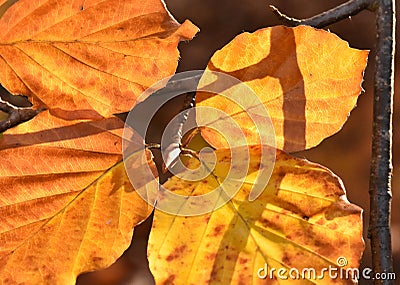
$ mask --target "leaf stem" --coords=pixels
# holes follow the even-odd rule
[[[273,12],[281,21],[290,26],[307,25],[312,26],[317,28],[321,28],[337,22],[346,18],[353,16],[366,9],[370,8],[374,1],[370,0],[351,0],[340,5],[322,13],[306,19],[298,19],[290,17],[284,14],[278,10],[274,5],[269,5]]]

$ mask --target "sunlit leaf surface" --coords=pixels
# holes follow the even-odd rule
[[[179,55],[177,48],[179,41],[183,39],[191,39],[198,30],[193,24],[187,21],[181,25],[175,21],[165,8],[164,3],[159,0],[142,1],[130,0],[119,1],[109,0],[52,0],[42,1],[20,0],[7,10],[0,20],[0,83],[12,93],[28,95],[33,102],[34,106],[50,108],[53,115],[67,119],[107,117],[114,113],[125,112],[131,109],[143,91],[157,81],[171,75],[175,72]]]
[[[305,268],[314,268],[317,277],[325,267],[340,268],[337,263],[339,257],[344,257],[347,262],[346,268],[357,268],[364,248],[362,237],[361,209],[347,201],[344,188],[340,179],[327,169],[314,163],[293,157],[278,150],[274,170],[271,179],[260,197],[251,203],[247,200],[253,184],[256,172],[260,171],[259,159],[261,146],[251,146],[249,170],[245,171],[246,179],[239,191],[230,202],[217,210],[205,215],[190,217],[172,215],[156,210],[148,248],[150,267],[158,284],[354,284],[351,279],[331,279],[325,271],[325,278],[308,277],[298,280],[278,278],[277,272],[264,271],[266,263],[270,269],[286,269],[286,277],[290,268],[297,268],[300,272]],[[230,166],[230,151],[226,149],[215,150],[217,157],[217,164],[211,175],[198,182],[188,181],[174,177],[164,184],[167,189],[183,195],[200,195],[214,189],[216,185],[223,183]],[[191,169],[196,169],[199,164],[198,159],[192,158],[185,164]],[[234,152],[244,152],[246,147],[233,149]],[[258,277],[266,274],[266,280]]]
[[[152,212],[152,207],[141,199],[131,184],[126,175],[121,152],[123,122],[116,118],[109,118],[93,122],[75,121],[65,121],[54,117],[45,111],[32,120],[6,132],[0,141],[0,153],[2,166],[0,172],[0,284],[75,284],[76,277],[82,272],[100,269],[112,264],[130,244],[134,226],[144,220]],[[134,169],[149,164],[156,171],[149,152],[145,158],[139,151],[132,153],[127,165]],[[157,180],[138,182],[143,187],[158,187]],[[139,148],[143,141],[136,136],[132,136],[131,146]]]
[[[275,130],[277,148],[290,152],[303,150],[315,146],[327,137],[339,131],[353,108],[362,89],[361,84],[367,60],[368,52],[350,48],[347,43],[331,33],[306,26],[292,28],[278,26],[258,30],[253,33],[242,33],[213,55],[208,64],[207,70],[226,73],[242,81],[254,91],[267,109]],[[258,132],[247,113],[257,105],[251,105],[252,98],[248,98],[251,106],[247,109],[243,109],[224,96],[199,91],[196,98],[198,107],[206,106],[220,110],[236,121],[242,129],[249,144],[260,144]],[[202,128],[202,136],[213,146],[219,148],[228,146],[221,136],[212,130],[222,124],[218,113],[211,114],[206,118],[197,118],[210,128]],[[200,82],[200,86],[206,86],[216,80],[206,72]],[[237,131],[224,127],[224,136],[233,137]]]

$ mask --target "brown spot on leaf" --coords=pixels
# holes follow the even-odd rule
[[[102,257],[92,257],[92,261],[95,263],[101,262],[103,259]]]
[[[181,245],[183,246],[176,247],[173,253],[169,254],[166,258],[167,261],[171,261],[177,258],[179,258],[186,249],[188,247],[185,245]]]
[[[206,255],[206,259],[211,260],[211,261],[214,260],[217,254],[218,253],[210,253]]]
[[[315,246],[316,246],[319,248],[315,251],[324,256],[329,256],[337,250],[337,248],[340,248],[340,244],[336,244],[334,247],[331,243],[323,241],[319,239],[315,240]]]
[[[262,218],[260,221],[260,222],[265,228],[269,228],[278,231],[283,231],[282,224],[276,222],[265,218]]]
[[[210,277],[210,281],[216,281],[217,275],[217,271],[215,270],[214,269],[211,273]]]
[[[282,262],[286,265],[291,266],[291,258],[287,252],[284,252],[282,258]]]
[[[249,261],[248,260],[247,258],[240,257],[238,261],[239,261],[239,264],[245,264]]]
[[[174,281],[176,277],[174,274],[170,275],[163,283],[163,285],[173,285],[174,283]]]
[[[214,228],[213,236],[217,236],[220,235],[220,234],[224,228],[226,226],[222,225],[219,225]]]
[[[277,172],[277,176],[280,178],[283,178],[286,174],[284,170],[281,170]]]

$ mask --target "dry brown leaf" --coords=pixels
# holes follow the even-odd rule
[[[207,70],[221,72],[236,77],[250,87],[258,96],[266,108],[271,118],[275,131],[277,148],[290,152],[303,150],[317,145],[324,139],[340,130],[357,101],[358,96],[362,90],[361,85],[364,70],[367,61],[368,51],[362,51],[350,48],[347,43],[331,33],[306,26],[292,28],[278,26],[270,28],[261,29],[253,33],[244,33],[239,35],[223,48],[215,53],[208,64]],[[197,107],[209,107],[219,109],[235,120],[243,130],[249,144],[260,144],[257,131],[248,115],[248,110],[244,110],[230,100],[220,95],[198,92],[196,97]],[[202,128],[202,134],[208,143],[217,148],[228,147],[222,137],[210,128],[218,126],[221,122],[217,114],[208,116],[208,128]],[[215,80],[205,73],[199,85],[206,86]],[[224,127],[224,136],[235,137],[236,130]],[[205,118],[198,118],[205,124]]]
[[[261,196],[251,203],[248,198],[260,165],[261,146],[249,146],[250,162],[245,181],[237,194],[224,206],[211,213],[199,216],[189,217],[172,215],[156,210],[148,248],[150,266],[157,284],[323,284],[354,284],[351,279],[331,279],[326,271],[324,279],[279,279],[276,271],[265,279],[258,278],[258,272],[268,264],[269,268],[283,269],[297,268],[300,272],[305,268],[314,268],[317,275],[325,268],[339,268],[336,262],[341,257],[345,257],[348,263],[344,268],[358,268],[364,246],[362,235],[361,209],[347,201],[341,180],[329,170],[317,164],[293,157],[278,150],[273,175]],[[168,189],[182,195],[200,195],[214,189],[216,185],[223,183],[230,167],[230,149],[220,149],[215,151],[217,163],[212,175],[203,180],[195,182],[173,177],[163,185]],[[200,165],[196,158],[190,158],[186,164],[191,169],[195,169]],[[237,153],[246,152],[246,147],[231,149]],[[262,269],[260,275],[267,273]],[[247,165],[243,165],[245,174]],[[178,174],[184,176],[185,172]]]
[[[176,68],[179,54],[177,49],[178,41],[191,39],[198,30],[193,24],[187,21],[181,25],[172,18],[161,0],[142,1],[132,0],[117,1],[111,0],[52,0],[42,1],[20,0],[9,8],[0,20],[0,83],[12,93],[28,95],[36,107],[47,106],[53,114],[65,119],[94,118],[108,117],[114,113],[129,111],[144,90],[157,81],[173,74]]]
[[[47,111],[40,114],[32,120],[6,132],[0,142],[0,153],[2,164],[0,171],[0,284],[75,284],[76,278],[81,272],[96,270],[111,265],[130,244],[134,226],[144,220],[152,212],[152,207],[141,199],[127,178],[122,160],[121,139],[124,123],[117,118],[109,118],[93,122],[65,121],[54,117]],[[139,168],[147,164],[156,171],[149,152],[145,158],[138,152],[132,154],[129,166]],[[132,137],[131,148],[136,144],[138,150],[144,142],[136,137]],[[142,182],[143,187],[159,187],[155,180]]]

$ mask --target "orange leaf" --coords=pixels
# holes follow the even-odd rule
[[[255,201],[249,202],[249,194],[255,182],[254,178],[263,166],[259,164],[261,153],[261,146],[249,146],[250,163],[246,172],[247,165],[242,165],[245,180],[237,193],[227,204],[212,212],[204,215],[188,217],[169,214],[156,210],[148,248],[150,266],[157,283],[164,284],[354,284],[351,279],[331,279],[326,271],[324,278],[306,277],[298,280],[278,278],[277,270],[281,268],[286,270],[286,277],[290,268],[297,268],[301,273],[304,268],[314,269],[318,277],[323,268],[341,268],[336,262],[348,261],[348,265],[342,269],[357,268],[363,251],[361,209],[347,201],[341,180],[329,170],[314,163],[292,157],[279,150],[271,178],[261,195]],[[217,159],[215,168],[209,176],[199,181],[184,180],[175,176],[164,184],[165,188],[178,194],[198,196],[213,190],[217,185],[230,184],[226,175],[230,170],[239,171],[231,168],[231,152],[246,154],[247,146],[231,149],[219,149],[215,151]],[[190,158],[185,165],[190,169],[197,169],[199,162],[194,158]],[[190,177],[187,171],[180,172],[179,177]],[[276,268],[275,272],[265,271],[265,264],[270,268]],[[266,279],[259,278],[258,274],[262,277],[267,274]],[[232,190],[223,188],[226,193]]]
[[[271,118],[275,131],[277,148],[290,152],[303,150],[317,145],[324,139],[340,130],[357,101],[358,96],[362,90],[361,85],[364,70],[367,60],[368,51],[360,51],[349,47],[347,43],[331,33],[306,26],[292,28],[279,26],[259,30],[253,33],[242,33],[219,51],[214,54],[208,65],[207,70],[222,72],[238,78],[252,89],[260,99],[266,108]],[[218,95],[202,92],[198,92],[196,97],[197,107],[207,106],[221,110],[236,121],[244,131],[249,144],[259,144],[258,134],[245,110],[234,104],[228,98]],[[228,147],[220,135],[210,129],[218,122],[218,118],[210,114],[208,128],[202,128],[202,134],[207,142],[217,148]],[[211,79],[206,72],[199,85],[205,86],[210,83]],[[224,135],[234,137],[226,127]],[[204,117],[200,120],[206,124]]]
[[[191,39],[198,30],[189,20],[180,26],[166,10],[163,2],[159,0],[143,1],[129,0],[123,1],[105,0],[54,0],[42,1],[20,0],[9,8],[0,20],[0,83],[12,93],[28,95],[36,106],[46,106],[51,109],[51,113],[59,117],[68,119],[109,117],[113,113],[125,112],[130,110],[145,89],[162,78],[172,75],[175,71],[179,54],[177,50],[178,42],[183,39]]]
[[[19,0],[1,0],[0,3],[0,17],[2,17],[5,12],[6,12],[8,8],[14,4],[14,3],[18,1]]]
[[[75,284],[76,277],[82,272],[96,270],[111,265],[130,244],[134,226],[144,220],[152,212],[152,207],[142,200],[130,183],[126,175],[121,153],[122,133],[124,123],[117,118],[109,118],[93,122],[65,121],[54,117],[47,111],[40,114],[32,120],[6,132],[0,142],[0,155],[2,159],[2,167],[0,171],[0,284]],[[134,152],[127,162],[132,167],[142,167],[147,164],[156,171],[149,152],[143,158],[140,152]],[[135,136],[129,147],[142,145],[143,141]],[[155,181],[143,182],[142,187],[159,187]]]

